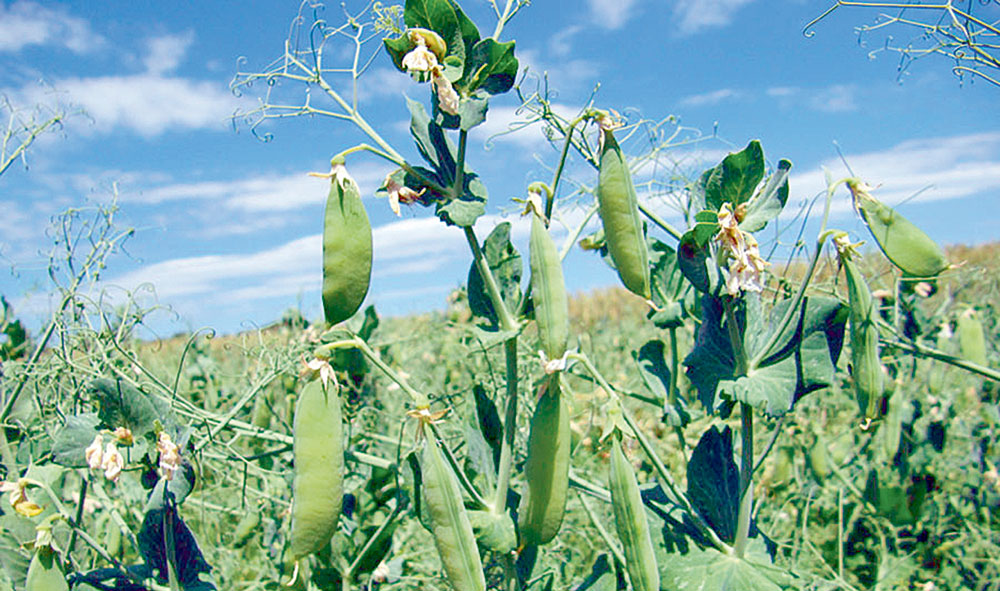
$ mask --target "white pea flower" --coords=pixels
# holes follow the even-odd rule
[[[726,277],[726,291],[733,296],[737,296],[743,291],[762,292],[761,274],[769,264],[760,256],[758,243],[752,235],[740,229],[738,220],[729,203],[724,203],[720,208],[718,215],[719,231],[715,238],[721,245],[731,259],[728,266],[724,273]]]
[[[114,442],[109,442],[106,446],[102,463],[100,467],[105,470],[104,474],[107,479],[116,483],[125,465],[124,458],[118,450]]]
[[[427,46],[423,38],[419,36],[415,36],[416,46],[402,58],[402,66],[411,74],[417,73],[430,72],[439,67],[437,57]]]
[[[444,112],[451,115],[458,116],[459,102],[460,98],[449,80],[444,76],[440,67],[437,67],[431,70],[432,80],[432,84],[438,97],[439,108]]]
[[[157,449],[160,455],[159,464],[160,476],[168,480],[172,480],[173,476],[179,467],[181,462],[178,446],[172,441],[170,436],[165,432],[161,431],[158,436]]]
[[[398,216],[401,216],[400,208],[400,204],[411,204],[418,201],[421,196],[425,193],[426,188],[422,188],[419,192],[396,181],[392,174],[386,177],[383,188],[387,191],[391,210]]]
[[[103,462],[103,439],[101,434],[97,434],[91,444],[85,449],[85,458],[88,465],[91,470],[96,470],[100,468]]]

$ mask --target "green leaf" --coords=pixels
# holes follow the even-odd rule
[[[481,384],[476,384],[473,388],[479,429],[485,440],[492,447],[494,469],[498,468],[502,445],[502,424],[494,401],[487,395],[486,390]]]
[[[489,104],[487,98],[469,97],[464,97],[460,99],[458,115],[451,115],[440,110],[438,97],[436,93],[432,93],[432,101],[435,120],[441,127],[448,129],[460,129],[464,131],[468,131],[485,121]]]
[[[663,389],[664,411],[663,420],[671,426],[685,426],[690,420],[690,415],[687,410],[685,400],[679,396],[671,403],[669,395],[671,372],[665,361],[664,345],[662,341],[652,340],[643,345],[637,354],[633,353],[634,357],[641,367],[646,372],[658,378]]]
[[[485,186],[474,173],[466,173],[464,177],[465,190],[460,197],[447,200],[441,200],[437,202],[436,213],[446,224],[462,227],[470,227],[474,225],[476,220],[485,213],[485,207],[487,200],[487,192]]]
[[[710,210],[704,210],[698,212],[695,217],[696,224],[692,229],[693,234],[699,247],[705,247],[712,238],[718,234],[720,227],[718,223],[718,212]]]
[[[406,72],[406,69],[402,66],[402,61],[405,56],[412,48],[411,44],[406,34],[404,34],[398,37],[392,38],[387,37],[383,39],[383,44],[386,50],[389,54],[397,70],[401,72]]]
[[[466,444],[466,459],[464,470],[469,477],[480,489],[489,490],[494,487],[496,470],[494,459],[493,450],[478,427],[478,423],[473,417],[463,423],[463,428]]]
[[[735,537],[740,502],[739,477],[738,470],[733,457],[732,432],[728,426],[720,433],[716,426],[712,427],[704,433],[692,454],[687,467],[688,496],[693,506],[706,522],[722,540],[731,544]]]
[[[98,427],[101,421],[96,413],[85,413],[79,415],[69,416],[63,426],[55,436],[52,449],[53,461],[63,466],[73,468],[82,468],[88,465],[85,456],[85,450],[93,441],[98,432]]]
[[[155,429],[157,420],[162,425],[171,425],[175,423],[172,411],[166,403],[142,391],[119,379],[115,380],[102,378],[93,381],[88,385],[89,397],[99,405],[99,416],[104,427],[113,430],[118,427],[128,427],[136,439],[141,438]]]
[[[472,510],[467,513],[479,546],[501,554],[506,554],[516,549],[516,535],[514,523],[507,513],[495,514],[489,511]]]
[[[214,585],[200,579],[200,574],[211,572],[211,567],[205,560],[192,533],[178,513],[174,503],[169,503],[163,507],[147,511],[144,517],[137,539],[139,550],[145,562],[143,575],[154,576],[160,584],[168,584],[168,562],[176,568],[177,581],[185,591],[198,591],[215,589]],[[168,534],[172,544],[167,544]]]
[[[713,548],[703,549],[692,547],[688,553],[671,555],[670,560],[659,564],[663,589],[689,589],[701,591],[779,591],[790,588],[793,580],[788,572],[758,560],[756,556],[749,556],[745,560],[735,556],[723,554]]]
[[[683,362],[687,369],[686,374],[698,392],[699,399],[709,412],[714,412],[718,402],[717,395],[720,381],[733,378],[735,367],[734,356],[730,340],[723,323],[723,311],[721,299],[706,295],[702,299],[702,321],[699,326],[695,345]]]
[[[464,64],[466,53],[458,18],[453,4],[448,0],[407,0],[404,9],[404,23],[411,28],[424,28],[433,30],[441,36],[447,45],[447,56],[457,56]]]
[[[515,41],[501,43],[490,38],[486,38],[476,43],[469,58],[469,74],[462,88],[469,94],[481,89],[492,96],[506,92],[513,86],[519,67],[518,61],[514,55]]]
[[[480,39],[480,33],[477,27],[471,19],[469,19],[458,5],[453,3],[459,29],[464,46],[465,56],[471,55],[472,49]],[[469,64],[466,64],[466,72],[469,68]]]
[[[483,254],[490,269],[498,284],[502,298],[510,309],[520,300],[520,287],[523,271],[523,260],[510,240],[510,222],[502,222],[495,227],[482,245]],[[487,292],[485,284],[474,262],[473,262],[468,273],[467,288],[471,311],[475,316],[487,320],[491,329],[496,331],[499,327],[499,319]]]
[[[587,577],[580,585],[575,588],[575,591],[617,591],[627,589],[622,573],[618,573],[613,566],[612,562],[607,554],[600,554],[595,561],[591,571]]]
[[[764,176],[765,166],[763,151],[759,141],[753,139],[743,151],[729,154],[722,162],[710,171],[704,187],[705,193],[705,204],[708,208],[718,211],[723,203],[729,202],[733,208],[751,198],[755,189]]]
[[[422,157],[434,168],[436,176],[442,180],[444,185],[452,183],[455,177],[456,168],[455,149],[439,124],[431,120],[422,103],[406,98],[407,106],[411,114],[410,132]]]
[[[778,168],[771,176],[760,192],[751,199],[747,205],[747,211],[740,225],[741,230],[748,232],[755,232],[764,228],[768,222],[778,217],[786,204],[789,192],[788,180],[791,162],[783,159],[778,164]]]
[[[689,230],[682,237],[678,246],[677,255],[678,268],[687,280],[698,290],[702,292],[714,292],[719,282],[719,271],[707,247],[699,245],[693,231]]]

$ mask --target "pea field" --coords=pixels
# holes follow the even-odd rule
[[[115,204],[68,212],[57,221],[70,242],[50,273],[59,304],[39,332],[30,334],[3,300],[0,388],[0,591],[113,590],[576,590],[581,591],[1000,590],[1000,244],[944,247],[880,199],[877,179],[827,176],[827,188],[796,226],[800,238],[778,250],[771,232],[800,198],[789,185],[790,160],[769,158],[755,139],[675,187],[678,216],[664,220],[633,171],[673,141],[655,122],[629,120],[616,105],[588,104],[570,119],[556,114],[549,97],[518,85],[518,52],[503,27],[526,2],[497,3],[497,25],[473,22],[454,0],[410,0],[340,24],[301,17],[302,35],[271,65],[235,76],[234,90],[262,95],[259,109],[243,115],[252,127],[307,113],[271,100],[272,89],[298,86],[330,101],[336,122],[365,135],[365,142],[332,154],[323,226],[322,317],[308,318],[294,308],[267,327],[228,336],[206,330],[150,342],[138,336],[152,309],[133,299],[111,304],[88,296],[133,231],[118,226]],[[401,206],[462,230],[468,245],[468,271],[437,312],[389,318],[367,303],[375,260],[367,205],[350,171],[364,157],[393,164],[379,192],[397,212]],[[515,246],[510,222],[476,226],[498,198],[466,163],[469,131],[487,121],[492,97],[515,92],[560,157],[509,206],[531,221],[526,249]],[[371,44],[404,75],[426,84],[427,101],[400,101],[414,146],[392,146],[323,65],[324,44],[344,37]],[[588,293],[568,294],[564,258],[583,250],[592,265],[612,268],[620,285]],[[853,225],[840,229],[830,213],[834,203],[850,203]],[[554,220],[569,228],[568,236],[551,230]],[[364,83],[356,58],[352,82]]]

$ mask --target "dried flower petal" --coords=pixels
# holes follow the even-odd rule
[[[97,434],[91,444],[85,449],[85,457],[88,465],[91,470],[96,470],[100,468],[103,462],[103,439],[101,434]]]
[[[454,116],[457,116],[459,112],[459,102],[460,98],[451,83],[443,74],[440,67],[436,67],[431,71],[432,79],[432,84],[438,97],[438,104],[441,111]]]
[[[101,467],[105,472],[104,474],[106,478],[116,483],[124,466],[124,458],[118,450],[114,442],[109,442],[105,450],[103,460]]]
[[[422,37],[416,35],[416,46],[402,58],[402,65],[407,72],[412,74],[414,73],[429,72],[438,67],[438,63],[437,56],[427,47],[426,43]]]
[[[178,446],[172,441],[170,436],[165,432],[161,431],[158,436],[157,449],[160,455],[159,464],[159,470],[161,477],[171,481],[181,462]]]

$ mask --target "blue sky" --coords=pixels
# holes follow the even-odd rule
[[[208,325],[227,333],[269,323],[289,307],[300,306],[309,318],[319,317],[320,235],[327,184],[305,173],[326,170],[330,156],[362,140],[346,123],[325,118],[283,120],[260,128],[274,136],[267,144],[229,119],[235,111],[253,108],[259,87],[237,97],[228,88],[237,70],[258,70],[279,56],[299,7],[298,2],[17,2],[0,4],[0,90],[17,107],[63,108],[72,114],[58,132],[44,135],[0,179],[0,291],[35,328],[53,306],[44,253],[52,248],[48,221],[63,209],[107,202],[117,186],[121,223],[137,228],[125,251],[112,258],[93,294],[115,298],[148,282],[156,291],[141,290],[141,302],[169,306],[177,315],[162,313],[152,319],[150,337]],[[647,178],[672,171],[669,161],[691,175],[754,138],[761,138],[768,160],[792,159],[791,192],[794,203],[809,200],[824,188],[822,165],[841,177],[846,172],[835,150],[837,144],[854,171],[880,189],[878,194],[943,243],[980,243],[1000,237],[1000,90],[982,82],[959,84],[944,59],[917,60],[900,78],[898,53],[870,51],[883,45],[885,35],[858,39],[853,27],[876,21],[876,11],[842,10],[816,26],[813,38],[803,37],[801,28],[829,3],[803,0],[588,0],[575,3],[536,1],[516,16],[502,37],[517,40],[517,56],[532,74],[547,72],[557,108],[571,114],[587,101],[597,83],[596,106],[616,109],[630,120],[677,117],[681,126],[710,139],[666,153],[661,168],[639,172]],[[375,269],[369,300],[383,313],[400,314],[442,307],[449,292],[464,282],[471,259],[460,231],[442,226],[428,209],[405,208],[400,219],[373,193],[391,166],[359,154],[347,166],[361,186],[375,231]],[[476,230],[483,239],[531,181],[548,179],[556,155],[537,126],[497,138],[484,150],[484,140],[517,120],[517,101],[509,95],[492,100],[489,121],[473,135],[468,160],[489,188],[492,204]],[[418,159],[408,139],[404,95],[426,103],[430,91],[393,70],[387,55],[379,54],[362,79],[361,112],[408,158]],[[579,291],[612,284],[617,278],[594,257],[575,250],[566,261],[568,288]],[[488,1],[468,0],[462,6],[485,32],[496,24]],[[842,193],[836,202],[834,225],[864,236]],[[596,174],[575,160],[568,169],[584,187],[596,183]],[[569,202],[560,210],[563,221],[579,219],[580,209]],[[667,198],[650,201],[665,217],[676,219]],[[990,21],[1000,20],[1000,5],[979,8]],[[282,96],[302,99],[302,88],[285,85]],[[516,239],[525,243],[526,227],[513,217]],[[342,13],[333,2],[324,14],[332,22]],[[897,43],[917,33],[894,28]],[[643,142],[635,141],[625,149],[638,154]],[[366,4],[348,1],[352,12]]]

